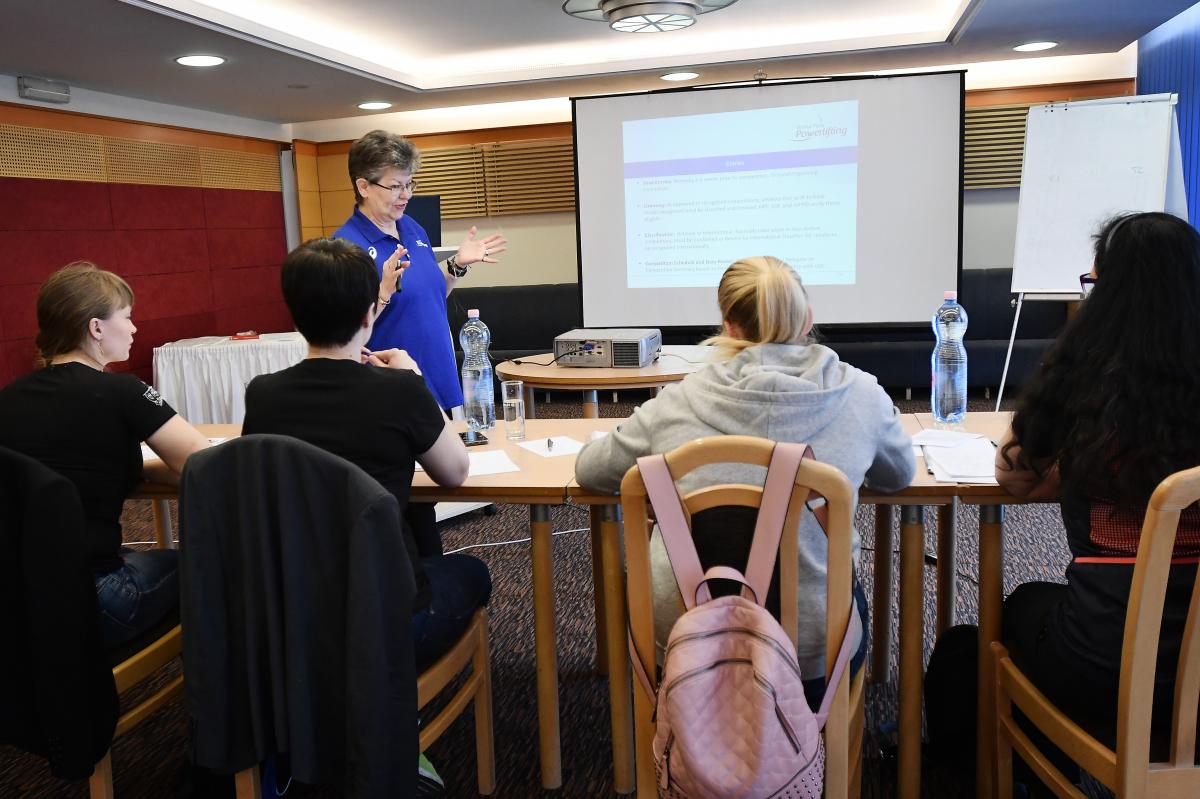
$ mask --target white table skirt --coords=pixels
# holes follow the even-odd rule
[[[183,418],[194,424],[213,423],[242,423],[245,412],[245,388],[255,376],[281,370],[302,361],[307,352],[307,342],[298,332],[262,334],[258,339],[234,340],[227,336],[211,336],[170,342],[154,349],[153,366],[155,387]]]

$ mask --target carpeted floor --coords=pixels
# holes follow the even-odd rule
[[[613,796],[606,682],[594,669],[595,638],[587,510],[569,505],[553,509],[554,548],[564,785],[560,792],[540,791],[537,752],[533,623],[530,596],[528,546],[522,543],[482,547],[477,545],[527,538],[529,514],[524,507],[506,506],[490,517],[478,511],[443,524],[445,550],[463,547],[488,563],[494,585],[491,622],[498,797],[562,796],[573,797]],[[155,799],[176,796],[186,751],[186,716],[178,702],[114,743],[115,794],[122,799]],[[1029,580],[1060,580],[1068,557],[1056,504],[1012,507],[1006,515],[1006,591]],[[894,765],[890,754],[893,738],[887,731],[898,714],[894,666],[888,683],[868,687],[866,756],[863,796],[871,799],[894,796]],[[7,747],[0,747],[0,797],[87,797],[86,784],[66,784],[51,778],[42,761]],[[446,780],[449,796],[475,796],[473,725],[469,713],[459,719],[429,753]],[[958,508],[958,622],[973,622],[976,616],[977,512],[973,507]],[[973,790],[928,765],[924,772],[925,797],[972,796]],[[856,520],[865,552],[859,574],[870,597],[872,585],[873,511],[860,507]],[[151,537],[147,503],[128,503],[124,519],[127,541],[144,541]],[[934,639],[933,566],[927,568],[925,612],[927,655]],[[579,405],[563,401],[561,393],[553,403],[538,402],[541,417],[578,417]],[[602,416],[627,416],[638,396],[622,393],[620,403],[602,403]],[[936,515],[927,514],[927,552],[935,552]],[[336,792],[295,786],[289,795],[334,797]],[[926,410],[927,400],[897,401],[905,412]],[[972,399],[972,410],[992,410],[991,402]],[[897,649],[895,624],[888,646]]]

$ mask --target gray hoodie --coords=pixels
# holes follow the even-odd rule
[[[708,366],[660,392],[659,396],[642,405],[610,435],[586,445],[576,458],[576,477],[581,486],[615,494],[625,473],[641,455],[667,452],[695,438],[726,434],[754,435],[778,441],[805,442],[812,446],[816,459],[839,468],[856,488],[864,483],[879,491],[895,491],[910,485],[915,469],[910,437],[901,429],[898,412],[874,377],[840,361],[835,352],[821,345],[762,344],[748,348],[729,360]],[[803,675],[810,678],[824,673],[824,642],[826,545],[824,535],[810,513],[802,517],[799,547],[799,620],[798,656]],[[658,534],[652,544],[655,593],[655,616],[661,642],[682,608]],[[725,464],[698,469],[679,481],[683,492],[718,483],[762,483],[763,468]],[[854,559],[860,555],[857,530],[853,542]]]

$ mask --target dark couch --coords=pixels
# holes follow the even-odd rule
[[[467,308],[478,308],[492,335],[491,352],[494,362],[552,351],[555,336],[582,325],[578,285],[572,283],[456,289],[448,298],[448,319],[457,350],[457,333],[465,321]],[[967,348],[969,385],[978,388],[999,386],[1014,313],[1010,268],[963,270],[960,300],[968,314]],[[930,384],[930,360],[934,339],[930,325],[918,328],[864,331],[829,328],[818,331],[820,341],[835,350],[843,360],[877,376],[882,385],[893,388],[928,388]],[[1026,302],[1023,307],[1007,383],[1017,387],[1033,369],[1066,321],[1066,304],[1059,302]],[[664,333],[665,344],[696,343],[705,333]],[[939,296],[930,299],[930,317],[941,300]]]

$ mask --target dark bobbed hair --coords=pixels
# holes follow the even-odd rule
[[[322,347],[342,346],[349,343],[359,329],[363,319],[378,297],[379,278],[373,259],[358,245],[342,239],[319,238],[305,242],[288,254],[282,266],[281,277],[282,292],[296,328],[310,344]]]
[[[1015,441],[1021,448],[1019,465],[1043,472],[1058,463],[1064,492],[1119,504],[1144,505],[1158,483],[1171,473],[1200,464],[1200,262],[1200,234],[1185,221],[1165,213],[1139,213],[1113,217],[1095,235],[1096,284],[1023,390],[1012,423]],[[1014,463],[1007,446],[1003,454],[1010,466]]]
[[[364,198],[358,190],[357,179],[362,178],[370,182],[376,181],[391,167],[411,174],[420,167],[420,153],[411,141],[399,135],[382,130],[374,130],[361,137],[351,145],[348,155],[348,171],[357,204],[361,204]]]

